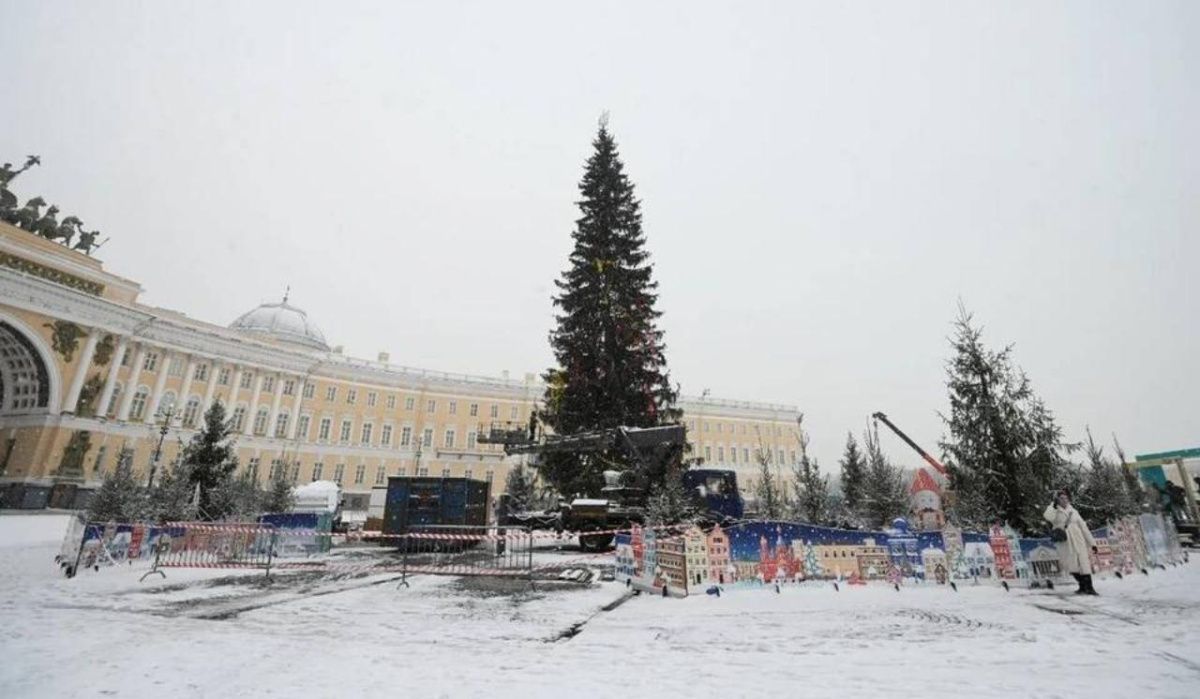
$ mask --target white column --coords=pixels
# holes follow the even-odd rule
[[[75,414],[78,402],[85,379],[92,362],[95,350],[101,334],[99,330],[92,328],[89,333],[75,373],[72,380],[62,411],[66,413]]]
[[[128,347],[128,338],[121,337],[111,358],[106,380],[97,409],[97,416],[106,417],[109,402],[111,401],[120,367]]]
[[[117,418],[122,421],[128,420],[132,403],[133,397],[137,389],[138,383],[147,351],[147,346],[143,343],[139,343],[136,352],[124,395],[123,394]]]
[[[177,402],[178,409],[182,412],[187,403],[188,395],[190,390],[197,361],[195,355],[189,355],[185,367],[185,372]]]
[[[169,371],[170,364],[173,360],[173,355],[165,350],[157,367],[158,373],[157,378],[153,392],[150,407],[145,416],[145,422],[152,425],[156,420]]]
[[[292,440],[296,438],[298,421],[306,382],[303,378],[300,378],[297,383],[296,389],[291,410],[291,415],[287,431],[287,439]]]
[[[227,406],[231,414],[236,405],[236,399],[240,386],[241,381],[244,374],[244,367],[237,366],[235,372],[234,379],[232,383]]]
[[[211,406],[220,371],[222,366],[214,360],[210,367],[210,371],[206,391],[201,408],[201,414],[206,413]]]
[[[253,434],[253,427],[257,412],[259,397],[264,377],[264,372],[260,371],[256,374],[251,392],[250,403],[244,426],[243,434],[249,436]]]
[[[275,437],[275,425],[280,409],[283,390],[283,384],[284,378],[282,374],[276,374],[274,396],[270,413],[268,418],[267,431],[267,436]]]

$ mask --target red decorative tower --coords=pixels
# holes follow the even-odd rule
[[[997,523],[992,525],[989,532],[989,542],[995,558],[995,564],[998,577],[1005,579],[1016,579],[1016,574],[1010,542],[1001,525]]]

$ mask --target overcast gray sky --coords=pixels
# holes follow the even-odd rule
[[[1118,433],[1130,453],[1200,445],[1200,235],[1200,2],[563,3],[47,2],[0,0],[3,94],[0,104],[0,160],[40,153],[45,164],[13,183],[20,197],[40,194],[112,238],[99,254],[110,270],[142,282],[146,301],[221,324],[292,286],[292,297],[346,352],[434,369],[519,376],[548,367],[552,282],[566,265],[579,180],[600,113],[605,110],[644,205],[644,226],[658,278],[670,369],[687,393],[796,404],[805,411],[817,455],[832,468],[849,429],[861,431],[870,412],[882,409],[931,450],[941,435],[947,339],[959,297],[985,326],[989,343],[1008,344],[1071,436]],[[916,461],[896,439],[884,443],[904,464]]]

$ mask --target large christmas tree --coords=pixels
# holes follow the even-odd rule
[[[549,336],[557,364],[543,376],[548,385],[544,399],[543,422],[559,435],[620,426],[649,427],[677,422],[676,397],[667,374],[662,333],[657,327],[656,288],[641,226],[640,205],[620,159],[614,139],[602,120],[581,184],[580,215],[573,233],[574,247],[554,298],[557,326]],[[547,454],[540,472],[563,495],[594,493],[603,485],[603,470],[627,468],[631,465],[620,451],[605,454]],[[643,484],[655,489],[669,476],[659,468],[656,473],[638,474]]]

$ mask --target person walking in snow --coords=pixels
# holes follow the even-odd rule
[[[1098,595],[1093,586],[1092,577],[1093,572],[1090,553],[1097,550],[1095,541],[1085,521],[1070,503],[1070,491],[1064,487],[1056,495],[1055,500],[1046,509],[1043,516],[1051,525],[1051,538],[1056,544],[1062,569],[1073,576],[1080,585],[1075,594]]]

